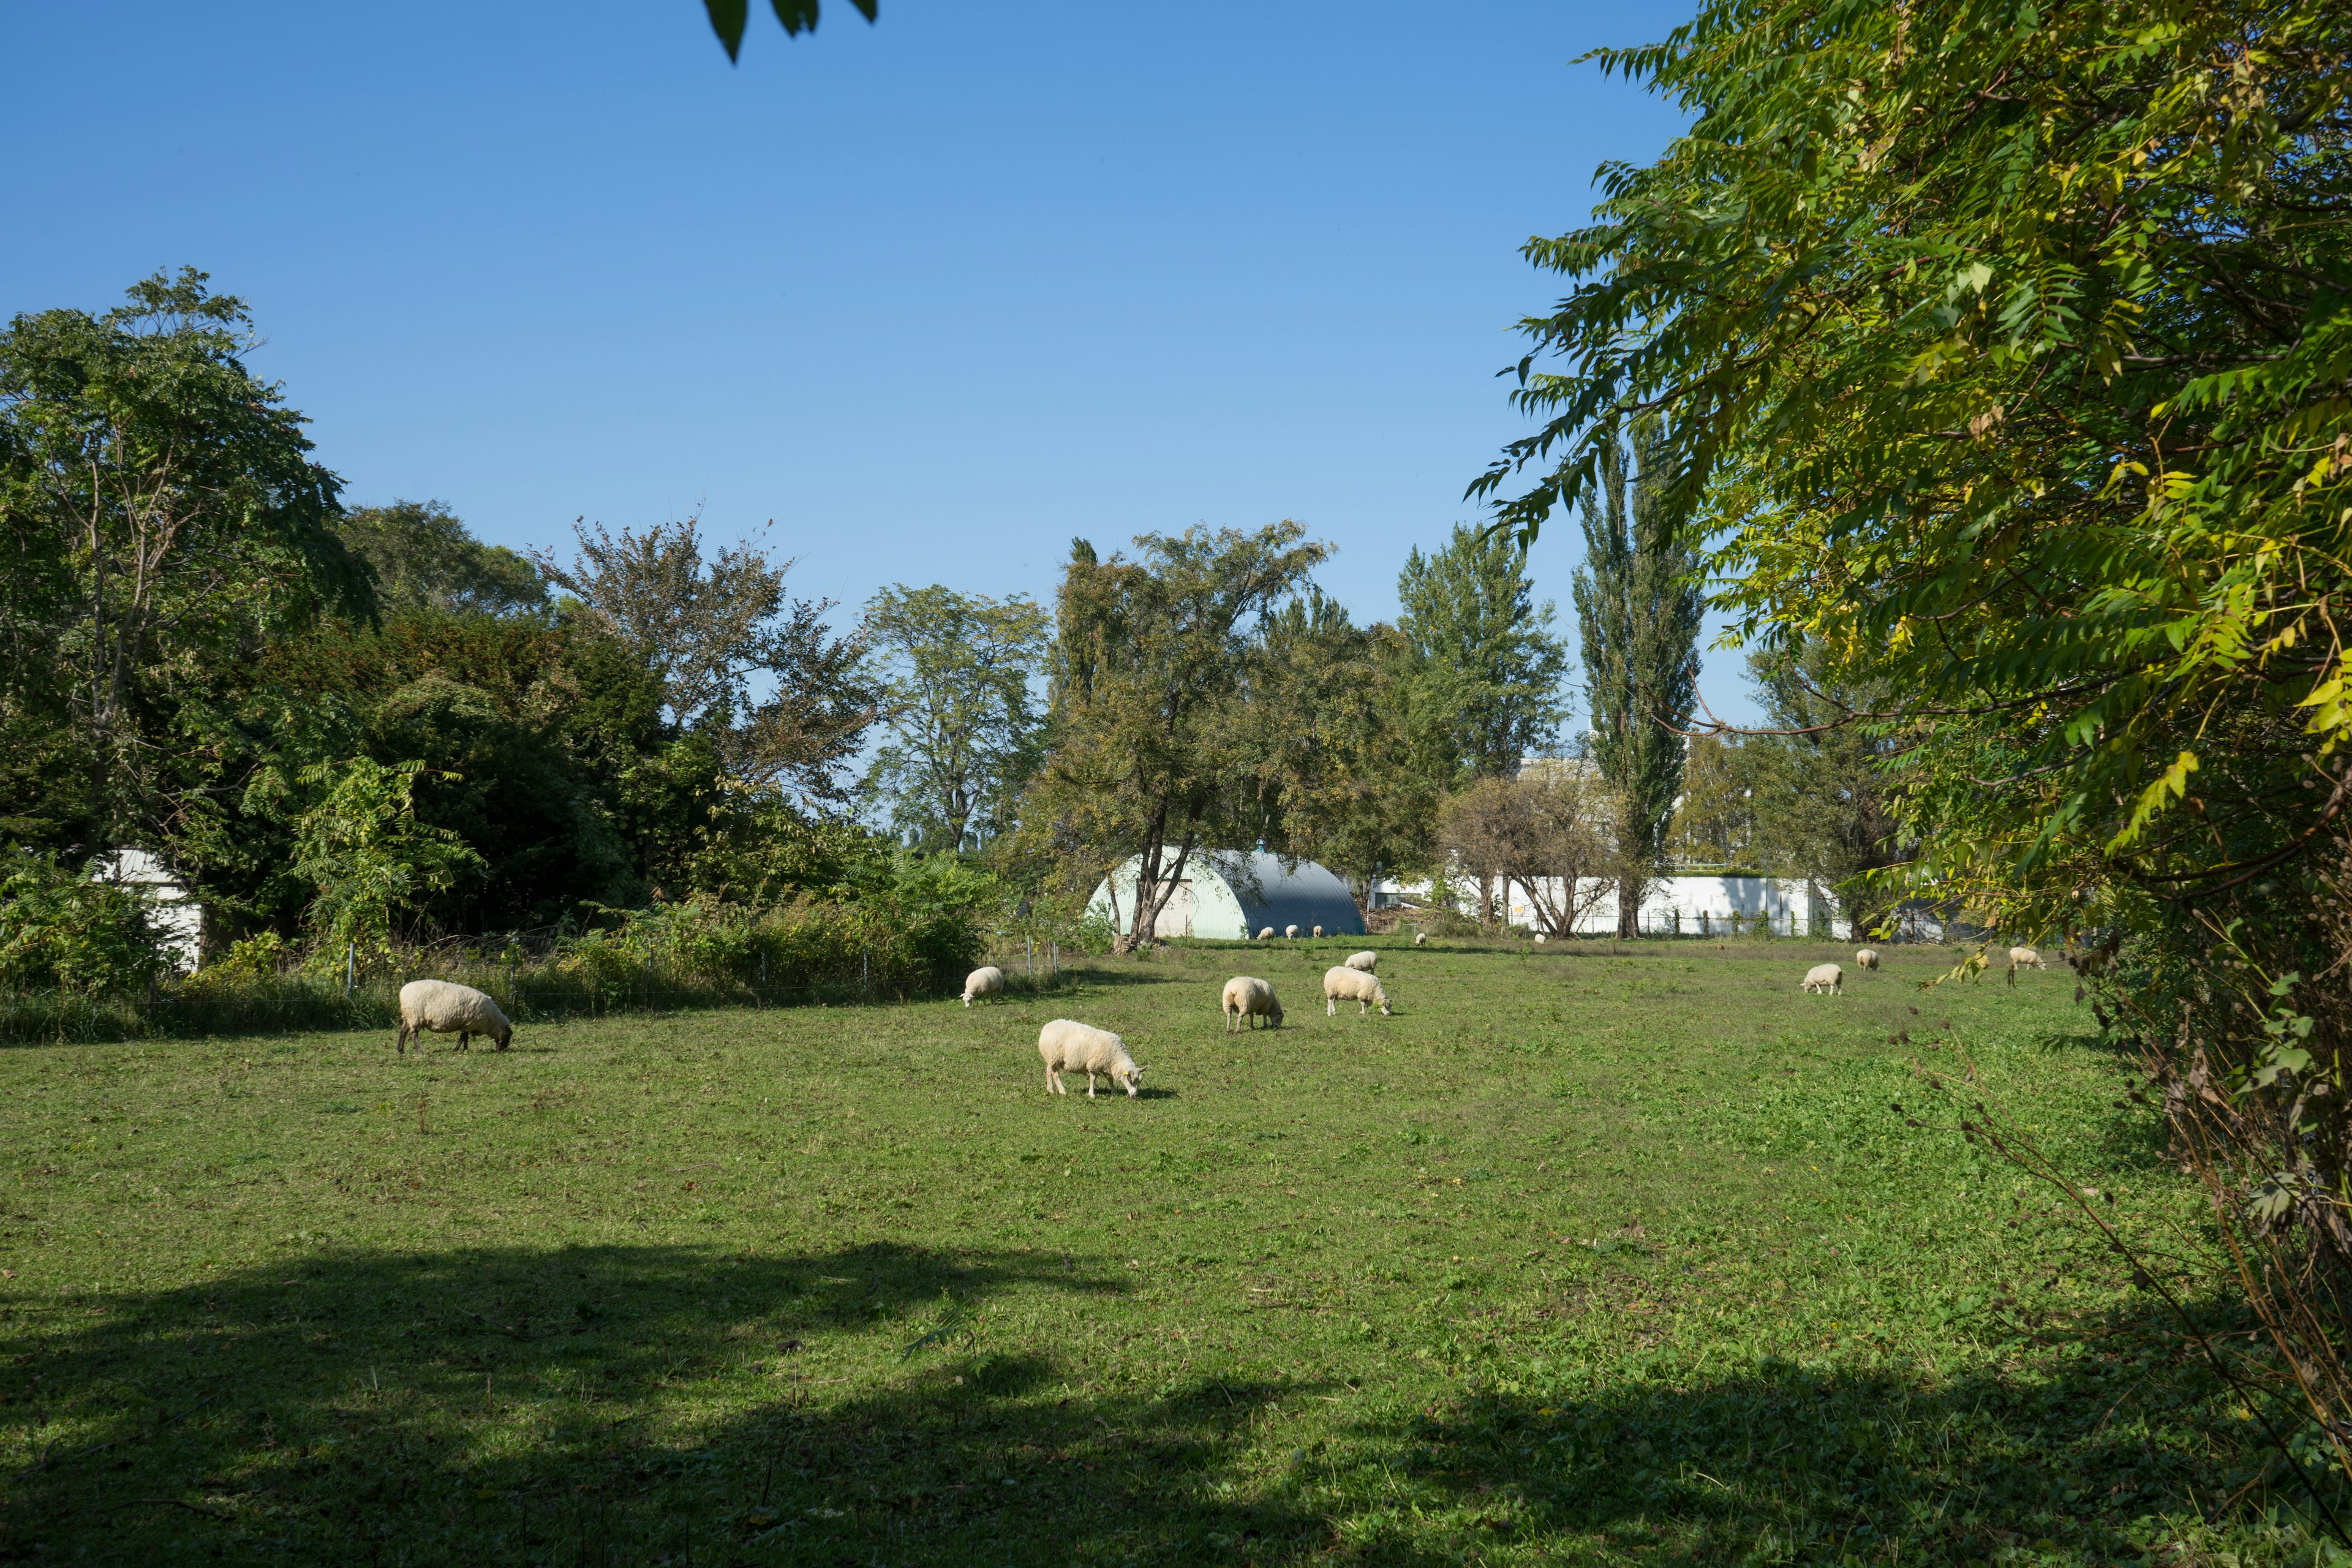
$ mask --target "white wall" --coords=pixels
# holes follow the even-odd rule
[[[1727,930],[1729,917],[1736,914],[1744,931],[1759,915],[1769,914],[1774,931],[1801,936],[1811,931],[1818,915],[1833,939],[1846,940],[1850,930],[1831,899],[1806,882],[1746,876],[1678,876],[1655,880],[1644,890],[1640,924],[1644,933],[1664,934],[1673,930],[1679,916],[1681,935]],[[1619,920],[1614,884],[1586,879],[1580,882],[1580,892],[1599,895],[1577,928],[1577,934],[1614,935]],[[1508,886],[1507,923],[1541,928],[1525,888],[1516,881]],[[1406,901],[1422,902],[1427,899],[1427,883],[1382,883],[1381,893],[1402,896]],[[1561,906],[1559,882],[1554,879],[1547,889],[1553,908]]]
[[[1196,859],[1188,859],[1184,882],[1162,910],[1154,931],[1160,938],[1194,937],[1234,940],[1249,937],[1241,906],[1223,878]],[[1136,883],[1140,865],[1140,856],[1130,858],[1112,878],[1098,885],[1087,906],[1087,915],[1114,921],[1121,932],[1129,929],[1133,917]],[[1116,914],[1112,906],[1116,889]]]

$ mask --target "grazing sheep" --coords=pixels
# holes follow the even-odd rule
[[[508,1049],[513,1027],[490,996],[471,987],[438,980],[416,980],[404,984],[399,994],[400,1020],[396,1047],[403,1055],[410,1042],[425,1031],[460,1034],[458,1050],[469,1049],[471,1034],[479,1033],[494,1040],[499,1050]]]
[[[1274,928],[1268,926],[1258,930],[1255,940],[1265,941],[1273,939],[1276,934]]]
[[[1116,1087],[1123,1087],[1130,1098],[1138,1096],[1142,1068],[1135,1064],[1118,1035],[1065,1018],[1048,1022],[1041,1031],[1038,1048],[1045,1063],[1048,1091],[1068,1093],[1060,1075],[1069,1071],[1085,1071],[1089,1079],[1088,1098],[1095,1098],[1097,1075],[1108,1077]]]
[[[1376,951],[1367,950],[1351,954],[1344,961],[1345,966],[1367,973],[1376,972],[1379,954]]]
[[[2046,970],[2046,963],[2034,948],[2019,946],[2009,949],[2010,969],[2028,968]]]
[[[1855,962],[1860,968],[1869,971],[1877,971],[1880,966],[1880,954],[1874,948],[1862,948],[1855,952]]]
[[[1353,999],[1360,1001],[1360,1016],[1367,1013],[1370,1005],[1377,1004],[1384,1016],[1391,1016],[1391,1009],[1380,982],[1373,974],[1341,964],[1328,970],[1324,978],[1324,990],[1327,1000],[1327,1016],[1336,1016],[1338,1000]]]
[[[1413,945],[1417,947],[1424,945],[1427,940],[1426,932],[1416,931],[1413,941]]]
[[[1237,976],[1229,980],[1223,988],[1221,1005],[1228,1032],[1242,1027],[1255,1027],[1252,1020],[1262,1017],[1268,1019],[1272,1027],[1281,1028],[1284,1016],[1283,1010],[1269,984],[1261,978]]]
[[[1296,939],[1298,934],[1298,927],[1294,923],[1286,926],[1284,935],[1288,939]]]
[[[962,995],[962,1003],[968,1009],[975,999],[1000,994],[1005,990],[1006,979],[1003,970],[991,964],[971,972],[968,976]]]
[[[1318,939],[1324,935],[1324,928],[1319,924],[1316,924],[1311,929],[1312,937]]]
[[[1842,994],[1843,969],[1840,965],[1831,963],[1815,965],[1808,971],[1801,986],[1801,991]]]

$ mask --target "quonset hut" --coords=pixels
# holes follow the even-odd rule
[[[1156,936],[1245,940],[1265,927],[1279,931],[1295,923],[1303,933],[1320,924],[1326,934],[1364,934],[1362,917],[1343,879],[1319,864],[1304,860],[1286,873],[1278,856],[1263,852],[1214,851],[1204,855],[1196,851],[1156,921]],[[1123,932],[1132,921],[1139,857],[1135,857],[1098,886],[1088,904],[1087,915],[1107,920]]]

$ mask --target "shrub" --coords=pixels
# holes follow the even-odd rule
[[[60,865],[54,855],[22,852],[11,858],[0,884],[0,983],[17,990],[55,990],[80,999],[142,989],[168,967],[144,890],[134,886],[89,879]]]

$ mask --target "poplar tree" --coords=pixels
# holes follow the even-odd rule
[[[1613,442],[1601,453],[1600,484],[1581,510],[1587,559],[1572,579],[1591,717],[1591,759],[1615,796],[1619,872],[1618,935],[1638,936],[1640,901],[1660,866],[1685,767],[1684,731],[1695,703],[1705,597],[1696,579],[1702,558],[1680,530],[1656,477],[1664,472],[1664,436],[1653,426],[1637,431],[1633,456],[1639,470],[1629,477],[1626,449]]]

